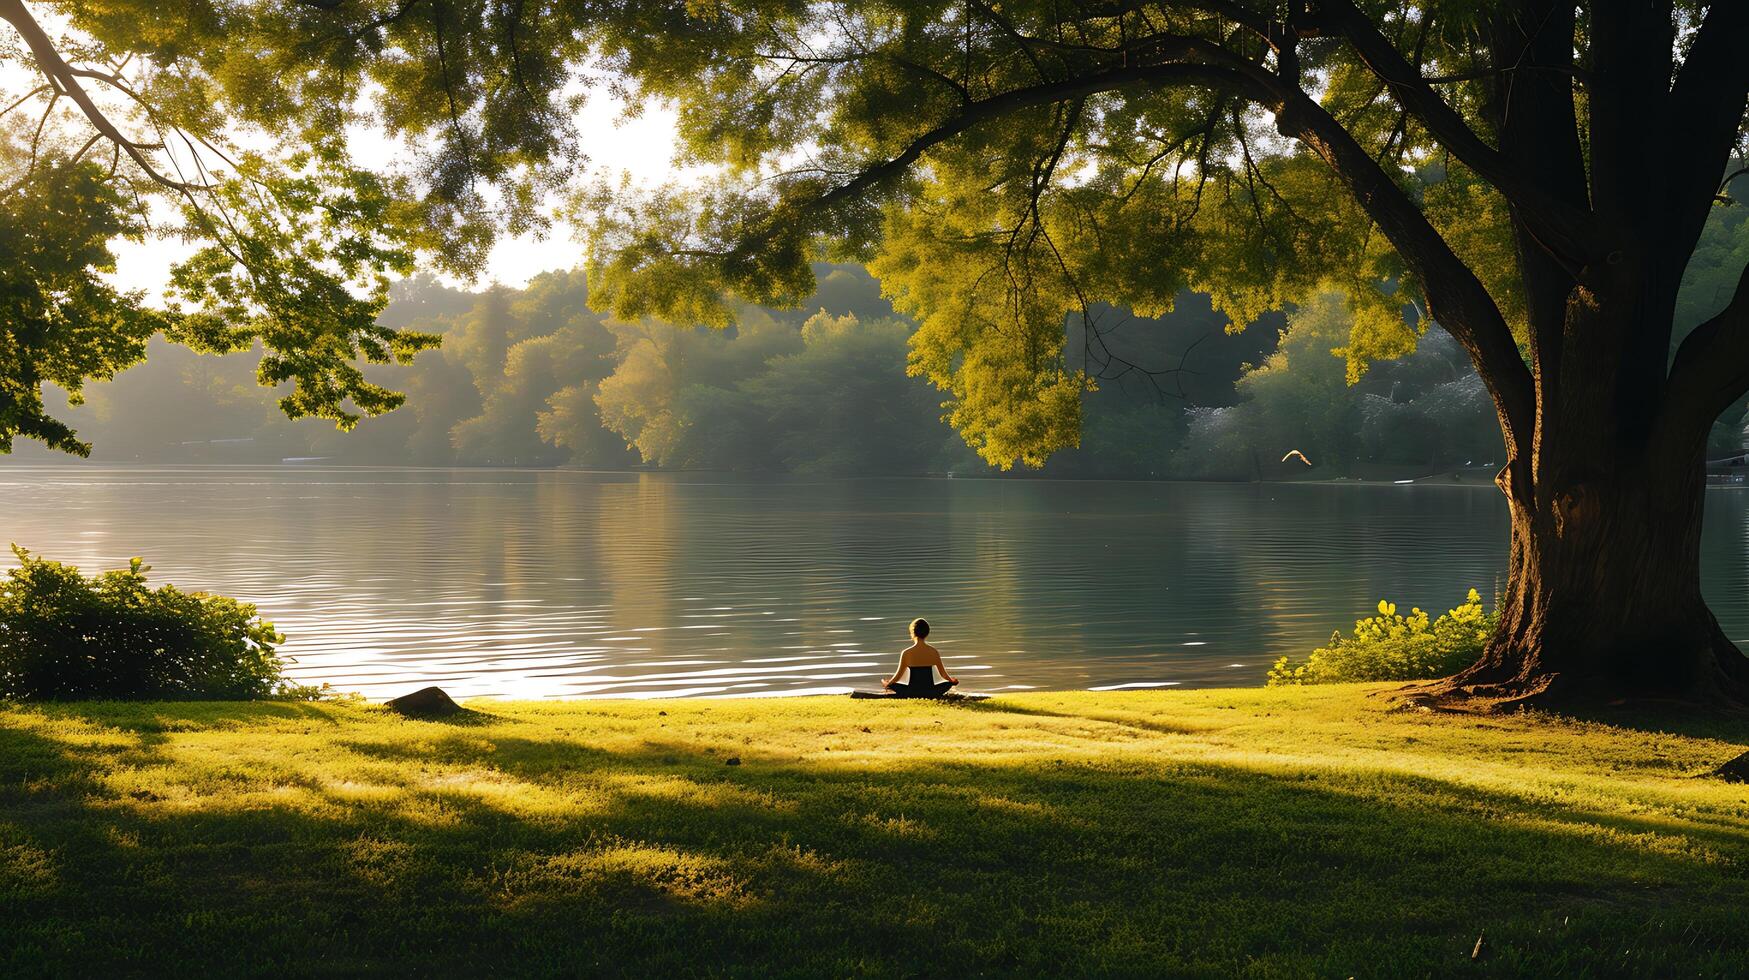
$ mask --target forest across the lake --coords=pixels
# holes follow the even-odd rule
[[[407,405],[345,433],[321,419],[287,419],[255,377],[257,352],[210,358],[156,339],[148,361],[86,391],[86,403],[66,412],[99,461],[257,463],[299,457],[374,464],[691,469],[844,475],[875,474],[998,474],[942,419],[944,394],[907,370],[912,321],[895,313],[876,280],[858,265],[820,265],[818,292],[791,311],[742,304],[733,327],[717,331],[651,320],[630,323],[591,311],[583,272],[539,274],[524,288],[465,292],[423,275],[396,283],[382,322],[441,334],[442,349],[421,353],[410,366],[372,366],[370,376],[409,395]],[[1200,294],[1185,292],[1168,315],[1153,320],[1104,306],[1066,322],[1066,360],[1096,379],[1082,406],[1082,445],[1054,455],[1042,469],[1047,476],[1176,479],[1260,479],[1428,474],[1499,464],[1501,434],[1483,382],[1458,344],[1438,325],[1429,325],[1411,354],[1355,374],[1344,355],[1351,329],[1349,310],[1337,293],[1236,329]],[[1673,346],[1726,296],[1749,255],[1749,211],[1716,207],[1685,278]],[[1715,424],[1708,456],[1738,454],[1745,443],[1743,399]],[[34,443],[20,443],[18,460],[62,458]],[[1280,458],[1297,448],[1312,465]]]

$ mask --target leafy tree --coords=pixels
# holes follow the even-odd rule
[[[494,285],[486,291],[448,334],[443,355],[464,369],[472,380],[481,399],[489,397],[502,378],[508,352],[513,345],[529,335],[526,328],[512,313],[513,294],[509,288]]]
[[[821,310],[802,325],[803,350],[771,359],[761,374],[742,385],[769,433],[779,464],[794,471],[828,474],[867,472],[918,473],[930,471],[940,444],[928,437],[939,429],[939,400],[931,390],[905,377],[906,345],[911,331],[903,322],[890,318],[864,322],[851,313],[836,317]]]
[[[1291,317],[1277,350],[1236,384],[1245,401],[1234,410],[1252,409],[1254,429],[1287,436],[1275,444],[1297,449],[1318,462],[1333,464],[1338,471],[1345,470],[1358,454],[1356,401],[1348,396],[1343,363],[1330,355],[1341,347],[1353,328],[1339,295],[1321,294]],[[1252,445],[1269,445],[1259,438]]]
[[[455,462],[452,432],[458,424],[479,414],[483,406],[475,380],[464,365],[450,358],[447,350],[417,359],[407,383],[410,408],[418,424],[403,445],[412,462],[427,465],[443,465]]]
[[[524,292],[515,293],[499,288],[489,292],[466,319],[444,354],[462,361],[481,397],[481,414],[456,424],[450,434],[458,462],[479,464],[551,465],[566,461],[571,454],[538,430],[538,416],[548,408],[548,400],[571,383],[592,386],[611,370],[615,338],[587,308],[588,285],[582,273],[550,273],[537,277]],[[610,451],[606,458],[617,461],[620,456]]]
[[[769,442],[758,434],[759,425],[745,399],[735,392],[740,383],[758,374],[770,358],[801,348],[801,338],[796,328],[752,307],[740,309],[740,320],[733,333],[704,333],[658,321],[608,323],[620,338],[620,360],[614,372],[600,383],[595,399],[604,426],[617,433],[648,464],[670,468],[764,469],[772,465]]]
[[[1331,355],[1349,336],[1350,322],[1341,295],[1324,293],[1290,317],[1276,350],[1236,382],[1241,403],[1199,413],[1180,460],[1194,475],[1229,478],[1278,474],[1278,458],[1289,449],[1297,449],[1326,472],[1346,473],[1358,453],[1359,402],[1346,382],[1344,363]]]
[[[624,442],[604,426],[596,402],[599,386],[598,380],[565,386],[548,397],[544,408],[537,412],[536,427],[541,439],[565,451],[569,462],[596,467],[619,467],[635,462]]]
[[[1281,316],[1272,312],[1242,331],[1228,329],[1228,320],[1210,306],[1207,296],[1186,291],[1174,298],[1172,312],[1160,317],[1143,317],[1106,304],[1094,304],[1086,318],[1072,317],[1066,328],[1065,359],[1088,375],[1090,389],[1082,395],[1080,445],[1056,451],[1043,469],[1051,475],[1111,477],[1159,477],[1184,475],[1173,456],[1184,447],[1188,412],[1231,404],[1238,396],[1234,386],[1247,366],[1266,356],[1276,343]],[[1248,466],[1237,476],[1247,479],[1254,471]]]
[[[1064,323],[1103,301],[1157,314],[1187,286],[1204,291],[1236,325],[1334,286],[1347,294],[1353,321],[1343,350],[1353,372],[1412,349],[1426,321],[1400,315],[1408,298],[1459,341],[1486,387],[1504,436],[1499,482],[1512,512],[1511,571],[1499,629],[1480,661],[1428,695],[1494,704],[1541,698],[1654,693],[1706,700],[1749,701],[1749,662],[1724,638],[1700,593],[1698,555],[1708,430],[1749,384],[1749,269],[1669,356],[1678,288],[1743,137],[1749,77],[1749,4],[1692,0],[1634,3],[1539,0],[1160,0],[1149,2],[710,4],[676,0],[601,9],[593,34],[619,84],[677,105],[687,158],[721,164],[721,181],[643,198],[604,192],[586,198],[595,300],[625,315],[727,320],[722,290],[756,301],[806,295],[816,254],[865,255],[897,308],[918,318],[911,367],[948,391],[952,421],[988,460],[1035,463],[1076,441],[1087,373],[1064,356]]]
[[[1099,407],[1095,402],[1085,409],[1080,446],[1054,456],[1044,471],[1051,474],[1066,457],[1075,461],[1074,466],[1063,468],[1076,475],[1112,478],[1166,478],[1180,475],[1175,466],[1175,453],[1182,448],[1186,431],[1186,414],[1182,406],[1158,403],[1147,403]]]
[[[52,382],[76,401],[86,380],[108,378],[144,357],[152,334],[208,354],[259,349],[258,382],[282,389],[278,406],[287,416],[332,418],[343,428],[400,405],[404,397],[366,378],[361,363],[406,362],[437,338],[379,322],[391,276],[408,273],[421,253],[453,272],[473,273],[496,235],[541,228],[543,195],[566,182],[580,153],[569,83],[587,51],[574,25],[491,0],[309,0],[281,2],[0,0],[0,69],[24,83],[0,102],[0,452],[20,434],[81,455],[90,448],[40,400],[41,383]],[[161,309],[106,282],[113,238],[189,240],[196,250],[173,268]],[[374,126],[406,144],[406,166],[382,173],[358,162],[347,141],[360,126]]]
[[[1377,365],[1360,387],[1359,408],[1362,455],[1371,460],[1421,464],[1496,465],[1501,453],[1499,431],[1485,386],[1472,369],[1454,339],[1442,329],[1433,326],[1421,339],[1416,352],[1398,361]]]
[[[159,329],[158,318],[138,308],[99,277],[115,268],[107,243],[113,236],[139,233],[140,223],[124,210],[118,191],[104,183],[97,168],[51,160],[32,194],[9,192],[0,198],[0,451],[9,451],[17,434],[38,439],[60,450],[86,451],[71,429],[46,414],[40,391],[44,382],[58,384],[77,400],[84,378],[112,376],[117,366],[143,358],[149,338]],[[0,163],[11,164],[10,146],[0,142]]]
[[[566,455],[555,446],[539,437],[535,416],[546,406],[547,398],[561,387],[569,354],[576,348],[567,346],[567,338],[555,334],[523,341],[510,348],[499,371],[485,377],[496,382],[483,401],[481,414],[458,424],[450,431],[458,462],[467,464],[544,466],[562,462]]]
[[[419,324],[451,319],[466,313],[477,302],[477,294],[445,285],[435,276],[427,272],[421,272],[392,282],[388,291],[388,304],[377,318],[383,325],[398,328],[408,328]]]

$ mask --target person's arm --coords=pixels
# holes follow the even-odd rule
[[[903,653],[899,660],[899,664],[892,676],[882,681],[882,688],[889,688],[898,681],[899,677],[903,674],[906,669]]]
[[[937,650],[935,657],[935,665],[947,682],[951,685],[956,685],[960,682],[957,678],[950,675],[941,656]]]

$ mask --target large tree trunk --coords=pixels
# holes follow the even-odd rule
[[[1699,556],[1705,485],[1704,465],[1698,454],[1691,464],[1673,469],[1631,464],[1557,494],[1514,493],[1509,480],[1503,480],[1512,514],[1510,577],[1499,630],[1478,663],[1455,676],[1417,690],[1417,694],[1453,706],[1484,709],[1517,704],[1554,704],[1647,699],[1671,699],[1713,705],[1749,705],[1749,662],[1723,634],[1700,593]]]

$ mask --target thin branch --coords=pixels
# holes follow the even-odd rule
[[[57,84],[80,108],[97,131],[119,147],[155,182],[175,190],[194,190],[198,186],[175,180],[161,173],[142,151],[142,146],[124,136],[96,105],[81,84],[74,70],[55,49],[51,40],[20,0],[0,0],[0,19],[11,23],[26,42],[45,77]]]
[[[53,86],[46,83],[36,87],[16,100],[5,108],[0,110],[0,117],[3,117],[33,98],[46,92],[52,92],[56,91]]]
[[[903,174],[929,149],[984,123],[1023,109],[1066,101],[1131,85],[1196,81],[1223,87],[1242,86],[1245,80],[1229,70],[1194,64],[1129,65],[1056,82],[1048,82],[970,102],[940,123],[915,138],[894,157],[865,166],[855,178],[827,192],[804,201],[790,202],[789,211],[810,214],[823,213]],[[785,224],[789,214],[776,217],[764,230],[746,238],[736,250],[752,251],[769,242]]]
[[[1431,84],[1443,84],[1490,79],[1503,74],[1518,72],[1543,71],[1568,76],[1584,85],[1591,84],[1592,77],[1589,71],[1573,66],[1529,65],[1516,64],[1499,68],[1491,67],[1462,72],[1431,76],[1422,76],[1422,81]]]

